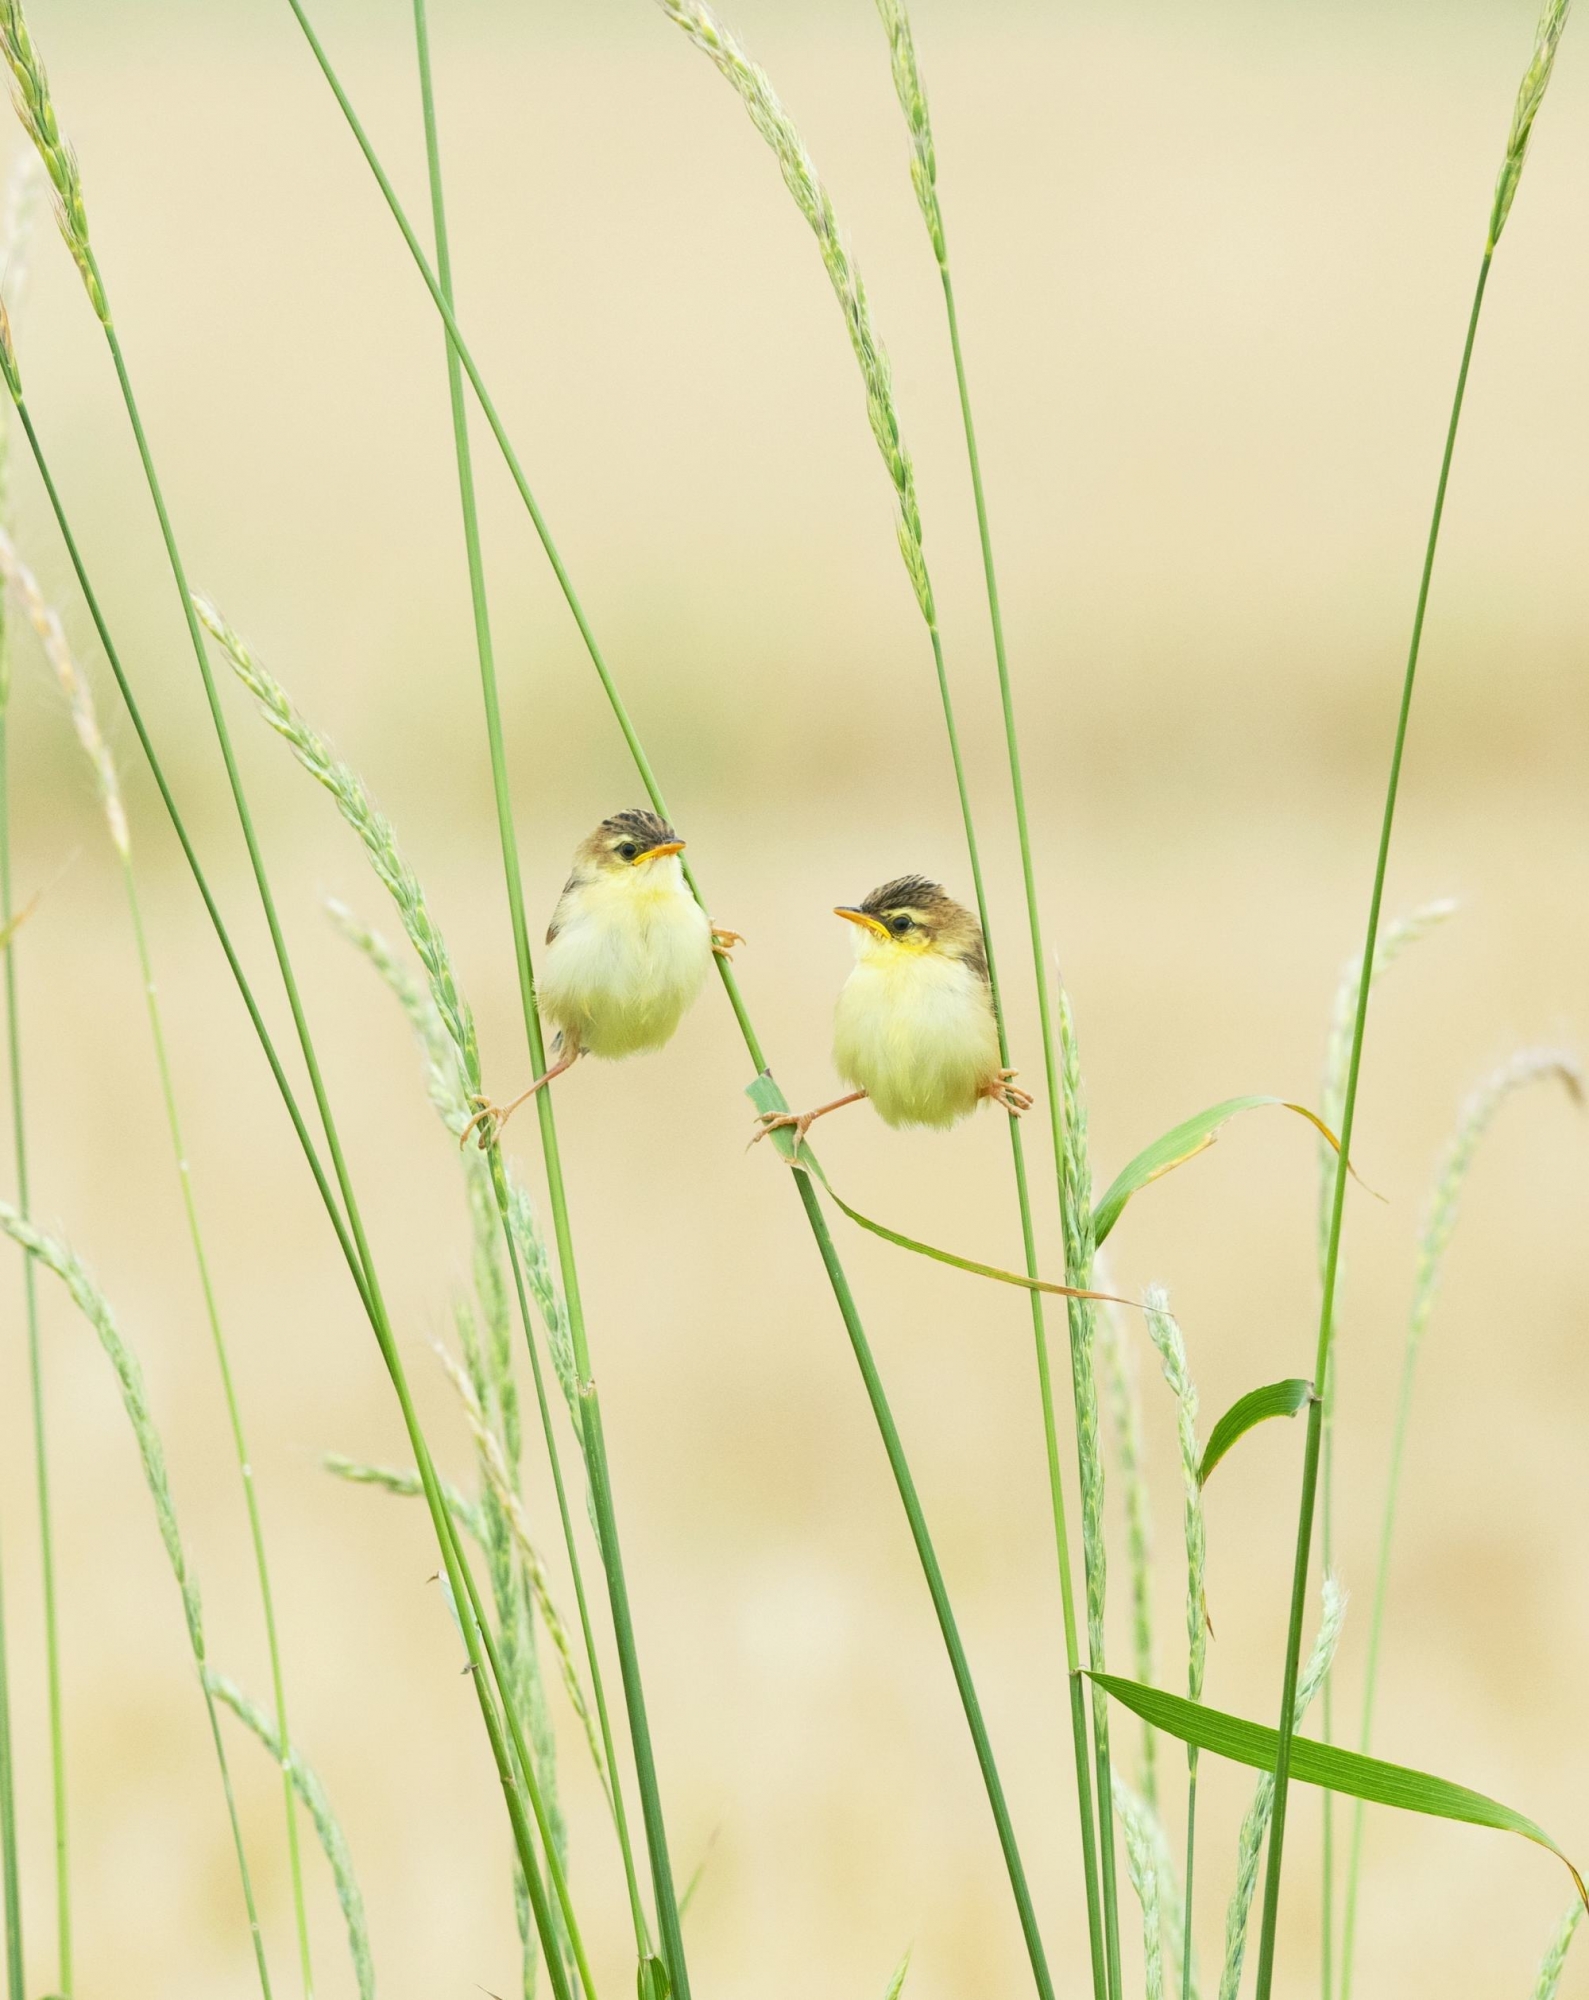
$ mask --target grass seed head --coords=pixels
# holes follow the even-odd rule
[[[863,282],[841,236],[830,197],[797,130],[766,76],[702,0],[657,0],[663,11],[702,51],[737,92],[752,122],[776,156],[786,186],[816,237],[822,259],[843,314],[865,388],[869,423],[896,493],[898,545],[922,614],[929,626],[936,628],[935,602],[923,548],[923,533],[911,459],[902,441],[889,362],[873,325]]]
[[[20,121],[36,149],[51,183],[57,226],[81,274],[95,312],[105,325],[110,323],[109,310],[90,245],[80,170],[73,150],[60,131],[44,65],[33,41],[19,0],[0,0],[0,51],[12,73],[14,103]]]
[[[877,0],[878,11],[889,39],[892,71],[896,93],[906,120],[910,140],[912,180],[940,270],[947,265],[946,243],[936,184],[937,165],[925,90],[920,74],[908,12],[902,0]]]

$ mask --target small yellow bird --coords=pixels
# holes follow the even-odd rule
[[[553,913],[538,989],[539,1013],[557,1032],[553,1061],[543,1076],[502,1109],[483,1101],[465,1134],[482,1124],[481,1146],[489,1145],[512,1112],[586,1053],[614,1060],[664,1047],[700,991],[715,953],[726,957],[740,935],[713,926],[686,883],[678,857],[686,845],[660,816],[645,809],[630,809],[605,818],[575,852],[572,872]]]
[[[1015,1118],[1035,1101],[1011,1081],[1018,1072],[1002,1067],[983,934],[977,919],[939,885],[913,874],[878,888],[858,906],[839,906],[834,913],[856,926],[856,963],[843,988],[836,1009],[834,1059],[840,1077],[855,1087],[849,1094],[804,1114],[763,1113],[757,1139],[780,1127],[794,1127],[797,1147],[816,1118],[867,1097],[889,1126],[952,1127],[985,1099],[1001,1104]]]

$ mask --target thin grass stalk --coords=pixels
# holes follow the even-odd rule
[[[1082,1541],[1086,1590],[1089,1665],[1095,1674],[1106,1670],[1105,1625],[1107,1566],[1104,1504],[1105,1483],[1094,1360],[1097,1315],[1090,1299],[1068,1299],[1079,1475],[1082,1500]],[[1095,1246],[1092,1221],[1092,1182],[1079,1050],[1068,993],[1058,984],[1056,1013],[1061,1061],[1060,1100],[1064,1198],[1062,1209],[1067,1284],[1092,1289]],[[1092,1685],[1092,1720],[1099,1821],[1099,1881],[1110,1993],[1120,2000],[1121,1984],[1112,1805],[1113,1795],[1107,1698],[1095,1681]]]
[[[545,1071],[544,1052],[536,1048],[539,1026],[507,768],[459,354],[450,337],[445,344],[448,388],[478,663],[486,718],[496,814],[527,1040],[538,1076]],[[635,1653],[614,1519],[597,1527],[619,1646],[659,1925],[670,1976],[682,2000],[688,2000],[689,1983],[638,1662]],[[425,0],[414,0],[414,21],[439,291],[450,311],[453,298],[450,252]],[[541,1134],[570,1321],[584,1337],[583,1314],[553,1115],[547,1092],[538,1093]],[[639,1890],[619,1770],[613,1749],[594,1642],[588,1648],[608,1745],[609,1794],[622,1857],[637,1950],[642,1962],[650,1955],[650,1935]],[[604,1450],[593,1387],[594,1432],[580,1425],[586,1449]],[[526,1319],[525,1340],[534,1348]],[[601,1488],[609,1488],[604,1468]]]
[[[569,1861],[567,1826],[558,1795],[556,1752],[540,1667],[534,1622],[534,1598],[496,1490],[484,1481],[482,1464],[482,1489],[478,1515],[497,1632],[516,1710],[524,1720],[545,1801],[550,1834],[565,1872]],[[502,1454],[500,1406],[493,1369],[485,1354],[490,1332],[483,1339],[471,1303],[463,1298],[454,1303],[454,1322],[464,1357],[465,1380],[495,1451]],[[540,1948],[522,1875],[515,1856],[513,1866],[513,1900],[521,1947],[521,1982],[525,2000],[534,2000],[538,1981]],[[495,1214],[487,1218],[496,1244]]]
[[[70,2000],[74,1984],[65,1745],[56,1572],[41,1345],[33,1258],[23,1255],[23,1296],[43,1604],[47,1715],[50,1751],[57,1984],[63,2000]],[[20,1213],[30,1214],[29,1164],[17,971],[12,926],[15,921],[10,856],[9,718],[11,675],[9,621],[0,603],[0,935],[4,936],[6,1024],[15,1186]],[[32,218],[43,174],[37,155],[30,150],[19,155],[8,178],[0,237],[0,263],[9,310],[15,310],[25,285]],[[14,1815],[12,1811],[8,1697],[5,1690],[4,1660],[0,1658],[0,1864],[7,1914],[8,1980],[13,1969],[8,1940],[16,1938],[16,1967],[22,1959],[21,1915],[17,1895]],[[9,427],[0,426],[0,502],[10,481]],[[3,1618],[0,1614],[0,1654],[4,1645]]]
[[[1321,1080],[1320,1115],[1330,1130],[1338,1129],[1363,962],[1356,956],[1343,965],[1336,988]],[[1334,1429],[1339,1367],[1340,1315],[1337,1307],[1328,1374],[1323,1387],[1320,1511],[1320,1551],[1325,1573],[1334,1569]],[[1327,1789],[1321,1793],[1321,2000],[1333,2000],[1335,1985],[1335,1795]],[[1436,899],[1416,908],[1388,925],[1376,944],[1371,980],[1376,983],[1402,954],[1457,911],[1453,899]],[[1321,1284],[1327,1260],[1335,1164],[1333,1149],[1321,1139],[1319,1145],[1317,1252]],[[1321,1692],[1321,1735],[1325,1742],[1335,1742],[1333,1673],[1326,1675]],[[1338,1298],[1344,1271],[1337,1278]]]
[[[987,1731],[954,1616],[907,1461],[853,1296],[808,1175],[796,1174],[797,1190],[840,1310],[900,1495],[944,1639],[1005,1858],[1039,1990],[1048,2000],[1052,1987]],[[666,818],[669,809],[507,433],[457,323],[392,186],[299,0],[287,1],[390,210],[449,336],[551,565],[652,806]],[[756,1070],[767,1072],[766,1059],[727,958],[715,960],[723,987]],[[538,1024],[533,1017],[527,1024],[536,1074],[545,1071]],[[551,1116],[548,1091],[537,1097],[544,1136]],[[698,899],[705,902],[691,869],[685,875]],[[1073,1681],[1073,1706],[1081,1702],[1079,1681]]]
[[[1236,1883],[1227,1910],[1219,2000],[1238,2000],[1252,1903],[1257,1890],[1258,1874],[1274,1798],[1273,1774],[1261,1774],[1239,1834]],[[1300,1720],[1326,1680],[1333,1661],[1346,1606],[1346,1596],[1332,1576],[1324,1579],[1320,1627],[1299,1681],[1296,1713]]]
[[[360,2000],[375,2000],[375,1971],[363,1899],[345,1836],[316,1772],[281,1734],[275,1722],[230,1679],[212,1669],[206,1669],[206,1684],[213,1695],[255,1735],[272,1759],[291,1774],[293,1785],[314,1827],[331,1873],[345,1924]]]
[[[62,689],[80,746],[94,771],[110,839],[116,851],[136,952],[169,1136],[206,1317],[217,1362],[246,1509],[267,1644],[274,1702],[278,1716],[286,1718],[285,1680],[260,1506],[222,1319],[203,1236],[187,1148],[183,1134],[167,1040],[133,862],[129,827],[114,763],[99,727],[91,689],[74,659],[59,620],[8,536],[0,529],[0,577],[22,605]],[[293,1774],[285,1765],[282,1774],[292,1896],[302,1979],[306,1997],[313,1994],[311,1952]]]
[[[1571,0],[1547,0],[1536,33],[1534,52],[1518,93],[1475,286],[1449,418],[1421,573],[1396,725],[1361,962],[1373,968],[1401,774],[1429,593],[1455,446],[1478,327],[1495,251],[1512,207],[1534,124],[1548,85]],[[1302,1620],[1311,1554],[1319,1468],[1323,1405],[1322,1394],[1309,1407],[1276,1756],[1274,1809],[1267,1864],[1257,1980],[1257,2000],[1270,2000],[1274,1972]],[[1313,1380],[1321,1390],[1329,1381],[1334,1306],[1349,1159],[1354,1128],[1371,979],[1360,981],[1344,1094]]]
[[[616,1753],[570,1508],[537,1345],[530,1335],[526,1282],[534,1293],[547,1331],[548,1345],[577,1428],[579,1415],[566,1323],[524,1189],[504,1171],[499,1152],[494,1148],[488,1158],[493,1213],[507,1212],[506,1235],[519,1312],[528,1344],[537,1401],[572,1578],[602,1742],[601,1770],[613,1769]],[[345,936],[369,961],[403,1005],[427,1056],[432,1100],[447,1130],[458,1139],[472,1118],[468,1077],[480,1080],[465,1051],[473,1049],[472,1025],[464,1040],[459,1009],[448,1010],[455,1027],[449,1031],[433,993],[421,994],[379,935],[354,920],[340,905],[332,904],[332,915]],[[416,877],[403,870],[413,889],[402,894],[388,881],[408,933],[425,963],[441,952],[449,982],[453,979],[443,939],[430,923]],[[384,1485],[395,1493],[418,1491],[417,1476],[327,1458],[326,1467],[342,1476]],[[379,816],[359,809],[354,830],[373,830]],[[474,1534],[484,1548],[487,1532],[477,1510],[470,1509]],[[463,1154],[472,1185],[478,1155]],[[348,800],[363,797],[349,771]],[[642,1909],[639,1915],[648,1956],[651,1942]],[[330,754],[320,745],[318,762],[329,766]],[[608,1792],[616,1829],[618,1807]],[[313,734],[297,719],[305,738]],[[387,881],[384,863],[376,871]]]
[[[4,956],[8,1067],[14,1170],[20,1215],[27,1216],[29,1196],[26,1126],[22,1088],[23,1076],[10,863],[9,722],[10,683],[8,634],[0,611],[0,922]],[[8,1652],[2,1570],[0,1566],[0,1901],[3,1905],[7,2000],[26,2000]],[[47,1663],[52,1704],[52,1754],[61,1741],[53,1709],[59,1693],[57,1634],[54,1612],[53,1544],[48,1532],[48,1487],[45,1458],[41,1450],[42,1401],[35,1393],[32,1400],[36,1475],[39,1480],[41,1538],[44,1564]],[[39,1346],[37,1297],[32,1253],[26,1251],[22,1259],[24,1318],[32,1380],[38,1381]],[[64,1858],[65,1822],[59,1814],[56,1821],[58,1871]]]
[[[422,1481],[426,1502],[455,1601],[478,1601],[473,1576],[451,1523],[411,1396],[334,1126],[326,1130],[339,1190],[334,1193],[170,789],[94,591],[22,390],[8,322],[0,309],[0,373],[11,396],[84,599],[167,812],[289,1116],[391,1380]],[[462,1629],[490,1751],[504,1789],[505,1801],[543,1942],[553,1934],[550,1907],[535,1864],[533,1843],[506,1741],[484,1674],[486,1661],[476,1632],[464,1621]],[[0,48],[10,56],[15,9],[9,0],[0,0]],[[556,2000],[571,2000],[560,1963],[553,1972]],[[322,1084],[316,1093],[323,1124],[329,1111]],[[310,1059],[311,1081],[319,1078],[318,1063]]]
[[[793,123],[766,76],[702,0],[658,0],[664,12],[708,58],[738,94],[753,124],[777,158],[784,183],[814,234],[862,375],[870,426],[896,492],[898,545],[929,639],[977,910],[982,930],[1002,1068],[1010,1067],[1010,1050],[980,852],[924,543],[911,459],[902,438],[887,355],[873,325],[864,285],[841,237],[832,202]],[[1029,1294],[1067,1650],[1068,1685],[1079,1692],[1079,1662],[1068,1541],[1043,1300],[1034,1289]],[[1038,1276],[1035,1232],[1022,1137],[1013,1118],[1009,1130],[1027,1276]],[[1096,1992],[1101,1993],[1104,1974],[1090,1852],[1091,1806],[1078,1782]],[[1084,1726],[1076,1731],[1079,1697],[1071,1705],[1079,1774],[1087,1768]],[[1012,1884],[1026,1924],[1028,1898],[1012,1866]]]
[[[188,1640],[206,1710],[222,1785],[262,1995],[269,2000],[272,1992],[264,1943],[228,1760],[207,1675],[207,1654],[199,1591],[182,1546],[162,1443],[150,1412],[140,1364],[120,1332],[104,1297],[70,1248],[36,1228],[11,1204],[0,1200],[0,1230],[57,1276],[94,1332],[115,1373],[123,1406],[133,1431],[162,1543],[180,1594]]]
[[[893,82],[909,133],[912,180],[940,276],[975,509],[1020,852],[1033,974],[1037,991],[1053,1162],[1061,1210],[1074,1210],[1076,1197],[1070,1184],[1060,1112],[1060,1058],[1049,999],[1047,969],[1014,702],[988,511],[937,180],[937,162],[927,98],[905,0],[876,0],[889,41]],[[1033,1294],[1034,1328],[1037,1334],[1063,1594],[1067,1605],[1067,1662],[1073,1691],[1072,1716],[1078,1774],[1078,1799],[1084,1810],[1084,1846],[1095,1991],[1100,1989],[1098,1882],[1090,1851],[1091,1817],[1087,1801],[1085,1728],[1081,1711],[1068,1547],[1054,1446],[1041,1303]],[[1011,1126],[1024,1212],[1025,1181],[1020,1134]],[[1076,1319],[1072,1315],[1073,1375],[1076,1379]],[[1001,1062],[1009,1065],[1000,1010]],[[1112,1942],[1107,1975],[1117,1985]],[[1104,1828],[1104,1871],[1112,1866]],[[1147,1757],[1151,1758],[1151,1731],[1146,1731]],[[1066,1283],[1085,1284],[1085,1280],[1067,1276]],[[1028,1275],[1036,1275],[1035,1262],[1028,1262]]]
[[[1201,1452],[1197,1436],[1198,1394],[1190,1372],[1181,1329],[1169,1312],[1167,1293],[1155,1286],[1144,1294],[1145,1319],[1151,1340],[1160,1357],[1164,1377],[1176,1398],[1178,1437],[1183,1478],[1183,1515],[1187,1570],[1188,1698],[1200,1702],[1206,1665],[1208,1619],[1206,1599],[1206,1531],[1200,1470]],[[1190,2000],[1195,1851],[1199,1754],[1196,1746],[1188,1745],[1188,1793],[1181,1965],[1183,2000]]]
[[[461,1621],[482,1714],[558,1997],[567,2000],[567,1980],[551,1943],[554,1932],[507,1746],[485,1677],[481,1646],[495,1670],[496,1659],[480,1613],[477,1586],[442,1500],[394,1338],[244,791],[177,545],[90,239],[76,159],[60,132],[43,66],[31,40],[18,0],[0,0],[0,49],[13,73],[16,107],[55,188],[57,221],[103,327],[194,653],[341,1197],[339,1210],[239,968],[233,964],[342,1247],[399,1400],[454,1596],[461,1605],[467,1592],[475,1622]],[[7,320],[0,328],[0,364],[85,593],[90,598],[87,580],[22,396]],[[161,788],[186,852],[192,851],[162,780]],[[96,605],[91,607],[109,658],[113,653]],[[510,1727],[514,1718],[505,1688],[503,1694]],[[230,946],[216,914],[217,927],[230,958]],[[135,716],[141,741],[151,747]],[[127,692],[118,664],[115,677]]]
[[[456,1051],[461,1074],[478,1087],[480,1058],[472,1013],[461,991],[447,943],[432,918],[420,883],[400,851],[391,824],[376,811],[360,781],[308,724],[241,637],[206,600],[194,598],[195,615],[210,634],[272,728],[289,744],[302,767],[329,793],[347,824],[356,832],[377,875],[389,893],[426,972],[432,997]],[[546,1851],[547,1867],[560,1906],[564,1909],[577,1959],[583,1955],[561,1864],[548,1832],[549,1821],[541,1789],[511,1696],[511,1676],[503,1680],[499,1653],[482,1609],[471,1573],[465,1568],[472,1614],[503,1700],[503,1713]],[[498,1160],[493,1169],[505,1224],[507,1216],[506,1186]],[[508,1247],[516,1276],[519,1268],[511,1234]],[[520,1303],[528,1333],[528,1308],[521,1290]],[[459,1619],[467,1627],[459,1594]],[[543,1933],[543,1947],[556,1956]],[[592,1990],[582,1965],[588,1996]]]
[[[1454,1133],[1441,1158],[1419,1243],[1383,1506],[1366,1656],[1358,1748],[1365,1756],[1370,1751],[1394,1531],[1417,1362],[1431,1317],[1446,1254],[1456,1225],[1465,1183],[1480,1144],[1507,1099],[1533,1084],[1558,1080],[1575,1103],[1583,1103],[1583,1075],[1574,1057],[1555,1049],[1529,1049],[1520,1052],[1485,1078],[1463,1106]],[[1353,1981],[1357,1906],[1365,1819],[1362,1801],[1354,1801],[1344,1900],[1341,1958],[1341,2000],[1349,2000]]]
[[[1106,1304],[1100,1316],[1108,1402],[1114,1434],[1126,1523],[1132,1606],[1132,1646],[1134,1678],[1147,1686],[1155,1682],[1152,1610],[1152,1549],[1150,1503],[1145,1475],[1140,1402],[1131,1353],[1118,1307]],[[1158,1811],[1157,1732],[1144,1722],[1137,1789],[1144,1803],[1154,1812]],[[1101,1291],[1115,1290],[1101,1256],[1094,1261]]]
[[[444,1349],[437,1349],[443,1365],[464,1409],[467,1424],[476,1444],[487,1487],[494,1496],[509,1527],[559,1661],[560,1672],[570,1704],[583,1730],[599,1782],[611,1800],[610,1780],[595,1718],[584,1695],[567,1630],[553,1598],[544,1565],[531,1535],[522,1500],[512,1482],[509,1467],[472,1383]]]

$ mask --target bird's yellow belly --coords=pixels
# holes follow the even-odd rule
[[[571,911],[560,908],[558,932],[547,951],[539,990],[542,1015],[575,1039],[583,1051],[611,1060],[658,1049],[670,1039],[684,1013],[699,993],[712,960],[708,919],[686,889],[678,893],[593,895],[584,899],[585,907]]]
[[[896,965],[859,962],[841,993],[836,1016],[834,1058],[839,1074],[851,1085],[865,1090],[879,1115],[891,1126],[951,1126],[970,1113],[1000,1067],[997,1034],[987,987],[963,965],[922,955]]]

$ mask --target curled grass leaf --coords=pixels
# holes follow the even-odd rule
[[[1103,1292],[1072,1287],[1015,1273],[949,1252],[913,1239],[862,1214],[838,1196],[807,1143],[800,1144],[796,1158],[796,1145],[790,1127],[775,1128],[769,1136],[785,1162],[817,1179],[838,1208],[857,1226],[896,1246],[968,1273],[1033,1292],[1139,1308],[1137,1302]],[[763,1071],[745,1090],[760,1112],[789,1111],[787,1100],[770,1075]]]
[[[1573,1862],[1533,1820],[1488,1796],[1425,1772],[1376,1759],[1298,1735],[1292,1735],[1290,1770],[1292,1778],[1364,1801],[1516,1834],[1551,1852],[1566,1866],[1585,1908],[1589,1910],[1589,1891]],[[1099,1674],[1089,1676],[1131,1712],[1179,1740],[1264,1772],[1273,1772],[1279,1745],[1278,1730],[1118,1676]]]
[[[1102,1245],[1132,1197],[1152,1182],[1158,1180],[1211,1146],[1223,1125],[1242,1111],[1271,1106],[1287,1109],[1312,1124],[1338,1154],[1341,1148],[1338,1138],[1315,1112],[1300,1104],[1267,1094],[1252,1094],[1223,1101],[1178,1124],[1133,1158],[1114,1180],[1093,1212],[1094,1243]]]
[[[1290,1378],[1257,1388],[1240,1398],[1218,1421],[1211,1432],[1199,1468],[1199,1482],[1205,1485],[1214,1468],[1244,1434],[1263,1421],[1282,1416],[1292,1416],[1307,1403],[1312,1393],[1312,1384],[1304,1378]]]

